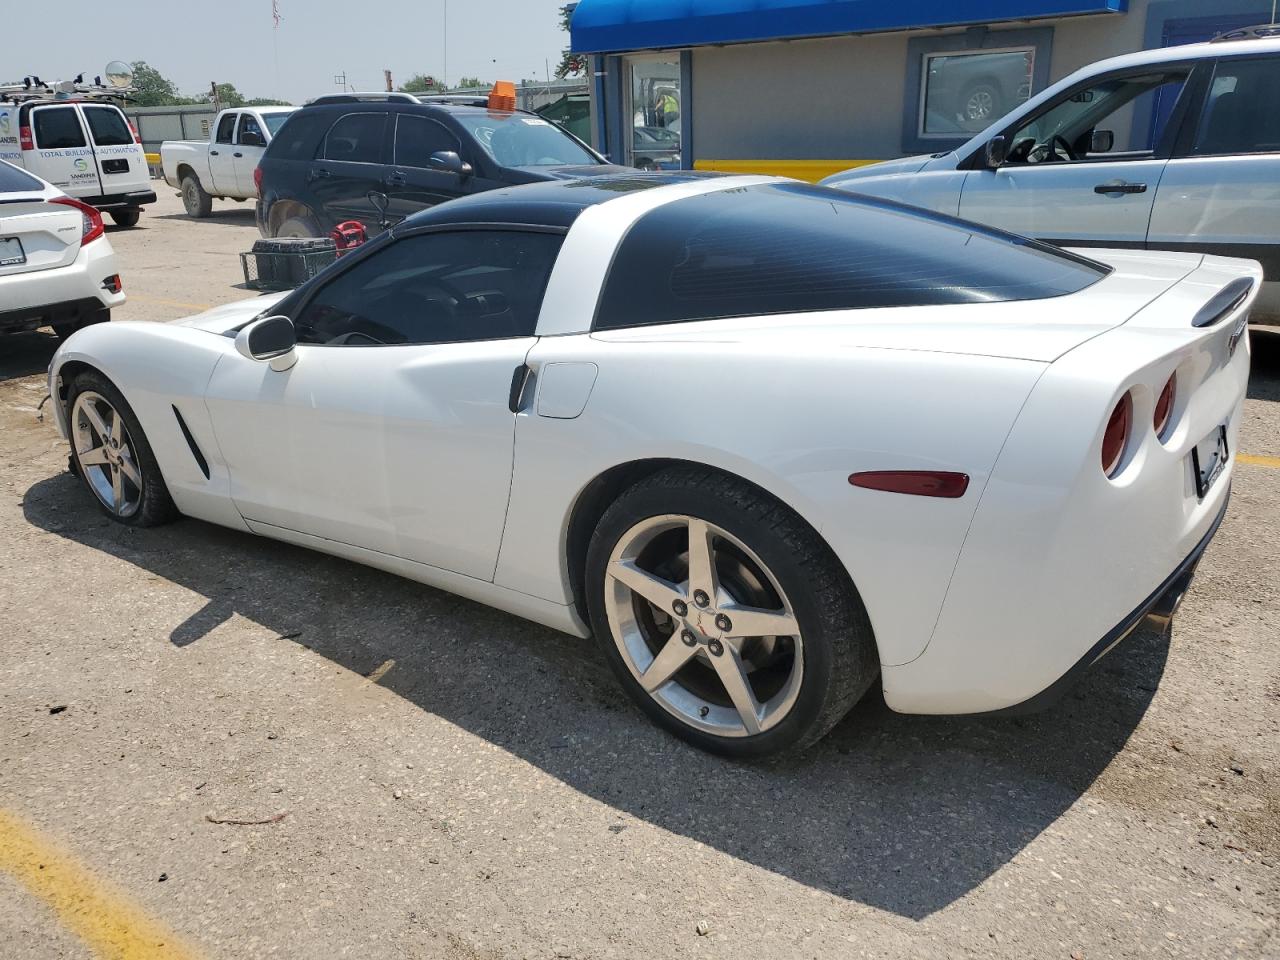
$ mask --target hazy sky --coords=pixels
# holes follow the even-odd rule
[[[147,60],[191,96],[207,90],[210,81],[231,82],[246,96],[274,96],[300,103],[307,98],[336,91],[334,75],[345,71],[349,83],[359,90],[383,89],[382,69],[391,69],[397,85],[418,71],[439,77],[445,70],[445,14],[447,2],[447,78],[451,84],[464,75],[488,80],[544,77],[546,60],[554,70],[569,36],[560,30],[558,11],[564,0],[277,0],[282,23],[274,33],[279,60],[278,83],[270,0],[169,0],[68,0],[54,5],[2,0],[4,33],[21,41],[4,44],[0,64],[0,83],[33,73],[48,81],[100,73],[108,60]],[[49,18],[58,9],[56,27]]]

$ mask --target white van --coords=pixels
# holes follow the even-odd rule
[[[25,169],[74,197],[110,215],[117,225],[128,227],[138,223],[142,206],[156,201],[144,152],[139,139],[119,107],[105,99],[54,96],[47,98],[10,95],[8,101],[0,100],[0,158]]]

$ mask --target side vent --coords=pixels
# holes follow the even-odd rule
[[[196,462],[207,481],[211,476],[208,462],[198,446],[184,419],[176,406],[172,406],[178,425],[187,443]]]

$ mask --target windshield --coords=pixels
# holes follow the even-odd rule
[[[273,138],[286,121],[292,115],[291,112],[277,112],[275,113],[263,113],[262,118],[268,129]]]
[[[551,166],[600,163],[595,157],[561,129],[546,120],[530,115],[489,113],[456,114],[455,118],[471,133],[489,156],[499,165],[507,167]]]

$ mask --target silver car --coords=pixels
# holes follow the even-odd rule
[[[1063,245],[1183,250],[1250,258],[1263,264],[1266,281],[1252,318],[1280,324],[1280,108],[1280,29],[1263,26],[1211,42],[1149,50],[1101,61],[1074,73],[1014,109],[955,151],[880,163],[836,174],[823,182],[827,186],[900,200]]]

